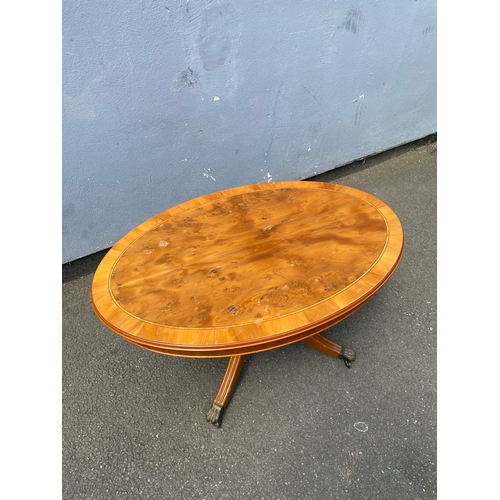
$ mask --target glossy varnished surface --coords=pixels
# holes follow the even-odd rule
[[[97,269],[92,286],[92,300],[95,312],[109,328],[135,343],[158,352],[188,356],[229,356],[260,351],[300,340],[331,326],[358,308],[384,283],[398,263],[403,247],[403,230],[394,212],[381,201],[366,193],[340,185],[309,182],[285,182],[247,186],[210,194],[174,207],[146,221],[123,238],[110,250]]]

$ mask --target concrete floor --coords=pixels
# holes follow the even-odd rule
[[[330,358],[300,343],[248,357],[220,428],[207,423],[204,416],[218,388],[227,363],[225,359],[191,359],[162,356],[131,345],[105,327],[93,313],[88,295],[94,272],[105,251],[63,266],[62,345],[62,495],[64,499],[262,499],[269,500],[366,499],[437,499],[436,295],[437,141],[434,136],[334,170],[311,179],[348,185],[369,192],[384,201],[398,214],[405,231],[405,251],[399,267],[380,291],[359,311],[322,334],[334,341],[356,350],[357,358],[349,370],[341,360]]]

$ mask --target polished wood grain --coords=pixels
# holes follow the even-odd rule
[[[118,241],[101,262],[94,276],[91,292],[92,304],[97,315],[110,329],[136,345],[164,354],[194,357],[223,357],[247,355],[299,341],[315,335],[343,319],[363,305],[388,279],[400,260],[404,244],[403,230],[396,214],[383,202],[370,194],[345,186],[335,184],[297,181],[244,186],[208,194],[173,207],[147,220]]]

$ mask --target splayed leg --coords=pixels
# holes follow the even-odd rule
[[[349,369],[356,357],[355,351],[349,348],[345,348],[340,345],[333,342],[320,334],[316,334],[302,341],[302,342],[311,347],[330,356],[342,359]]]
[[[228,402],[232,392],[235,386],[244,362],[245,356],[231,356],[225,374],[219,389],[213,401],[212,406],[206,414],[206,420],[214,425],[221,426],[221,421],[222,413]]]

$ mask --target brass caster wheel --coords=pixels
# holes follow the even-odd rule
[[[356,358],[356,354],[354,350],[349,348],[344,348],[340,357],[344,362],[347,368],[351,368],[352,364],[352,363]]]
[[[218,405],[215,403],[213,403],[212,407],[206,414],[206,420],[214,425],[219,426],[219,428],[221,424],[222,406]]]

